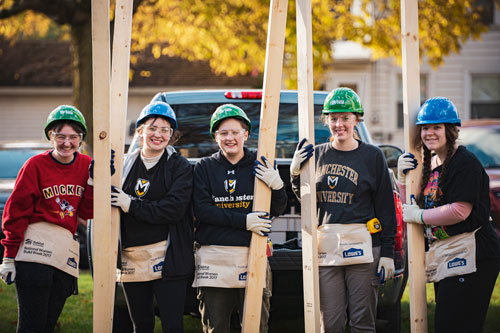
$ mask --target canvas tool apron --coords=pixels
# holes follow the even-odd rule
[[[156,243],[141,246],[129,247],[121,250],[121,270],[117,270],[117,282],[141,282],[161,279],[165,256],[167,248],[167,240]]]
[[[475,233],[478,229],[474,231],[457,235],[441,240],[436,240],[431,243],[428,250],[425,255],[425,260],[426,276],[427,282],[437,282],[445,278],[458,275],[462,275],[472,273],[476,271],[476,250]]]
[[[244,246],[227,246],[209,245],[200,247],[195,253],[195,261],[196,267],[195,278],[193,282],[193,287],[208,287],[231,288],[246,288],[248,257],[249,248]]]
[[[326,224],[318,227],[318,262],[319,266],[338,266],[368,263],[373,262],[372,240],[370,233],[367,228],[366,224]]]
[[[38,223],[29,224],[24,233],[24,239],[19,249],[15,261],[33,262],[48,265],[54,267],[75,277],[78,278],[79,274],[78,263],[79,265],[79,242],[73,238],[73,236],[69,230],[55,224],[46,222],[36,222]]]

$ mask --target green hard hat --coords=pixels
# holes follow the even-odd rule
[[[225,104],[218,107],[214,112],[211,117],[210,124],[210,133],[215,139],[214,132],[218,125],[221,121],[227,118],[238,118],[243,120],[248,126],[248,131],[251,132],[251,122],[245,112],[240,108],[232,104]]]
[[[55,122],[64,120],[67,121],[71,121],[75,122],[82,127],[84,131],[83,136],[83,140],[85,137],[87,132],[87,128],[85,120],[81,112],[73,106],[67,105],[60,105],[50,113],[47,119],[44,129],[47,139],[51,140],[50,139],[48,133],[52,126]]]
[[[325,114],[337,112],[351,112],[358,113],[363,117],[364,111],[359,97],[352,89],[344,87],[340,87],[333,90],[329,93],[324,102],[322,113]]]

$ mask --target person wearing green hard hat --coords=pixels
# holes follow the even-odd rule
[[[344,332],[349,317],[349,325],[352,331],[375,331],[378,285],[392,278],[394,274],[393,248],[397,223],[393,193],[388,167],[383,153],[379,148],[361,141],[356,132],[356,124],[362,120],[364,110],[360,98],[352,89],[341,87],[333,90],[325,99],[321,117],[324,124],[329,127],[331,135],[330,141],[314,147],[304,139],[298,145],[290,167],[292,187],[295,194],[300,198],[300,168],[313,154],[315,158],[318,223],[318,250],[321,324],[323,332]]]
[[[225,104],[218,107],[212,115],[210,122],[210,133],[219,146],[219,151],[210,156],[202,158],[194,167],[194,189],[193,198],[196,221],[196,270],[193,286],[198,288],[201,318],[204,332],[229,332],[231,314],[235,308],[240,316],[240,325],[242,321],[247,271],[248,250],[253,232],[264,237],[270,232],[272,217],[278,216],[284,212],[287,202],[287,197],[284,184],[275,165],[262,156],[262,163],[257,160],[257,153],[244,147],[252,128],[250,119],[240,107],[232,104]],[[270,212],[252,212],[255,176],[272,190]],[[270,269],[268,264],[266,283],[263,293],[260,328],[260,332],[267,332],[271,292],[270,281]]]
[[[86,122],[81,112],[73,106],[61,105],[51,112],[44,127],[44,133],[53,145],[52,149],[28,159],[20,170],[12,193],[6,203],[3,214],[2,225],[6,238],[2,240],[5,250],[3,261],[0,267],[0,276],[7,284],[15,282],[18,305],[18,332],[33,332],[38,331],[53,332],[66,300],[70,295],[77,293],[76,280],[78,276],[79,244],[74,239],[79,217],[85,220],[93,218],[93,185],[90,173],[91,157],[81,154],[78,150],[87,132]]]
[[[144,107],[137,118],[136,129],[140,141],[139,147],[124,157],[122,187],[112,187],[111,204],[120,208],[121,224],[120,237],[121,243],[119,273],[116,280],[122,285],[134,332],[153,332],[155,327],[155,303],[157,304],[163,332],[183,332],[183,319],[186,291],[194,270],[193,243],[193,219],[191,211],[191,199],[193,187],[193,172],[189,161],[172,146],[175,141],[178,128],[178,124],[175,112],[169,104],[159,101],[154,101]]]
[[[480,162],[472,152],[458,143],[460,120],[457,108],[452,101],[444,97],[434,97],[426,100],[418,112],[414,140],[415,147],[422,152],[423,160],[417,161],[412,153],[403,153],[398,160],[398,179],[403,205],[403,221],[423,225],[426,242],[426,272],[427,282],[433,282],[436,304],[434,326],[436,332],[482,332],[491,297],[500,269],[500,244],[493,226],[490,222],[490,203],[489,178]],[[405,203],[406,183],[406,173],[416,168],[418,163],[422,163],[422,172],[421,185],[415,198],[409,203]]]

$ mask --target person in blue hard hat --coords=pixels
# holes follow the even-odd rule
[[[315,181],[316,189],[318,224],[318,250],[321,327],[322,332],[344,332],[348,319],[351,332],[375,332],[378,286],[393,277],[395,270],[393,257],[396,228],[397,224],[393,192],[388,169],[384,154],[379,148],[361,141],[356,132],[356,124],[363,120],[364,110],[359,97],[351,88],[340,87],[331,91],[324,101],[321,119],[331,132],[330,141],[314,146],[306,143],[305,138],[300,142],[290,165],[292,188],[295,194],[300,198],[300,176],[302,163],[314,154],[316,175]]]
[[[500,267],[500,245],[490,220],[489,178],[479,161],[471,152],[457,142],[461,122],[456,107],[449,99],[442,97],[435,97],[427,100],[420,109],[417,116],[417,129],[414,139],[415,148],[423,151],[423,161],[417,161],[411,153],[402,154],[398,161],[398,179],[403,199],[406,191],[406,173],[421,163],[423,168],[421,186],[412,202],[403,205],[403,220],[408,223],[423,224],[426,240],[426,272],[427,282],[434,282],[436,306],[434,327],[436,332],[481,332]]]
[[[123,284],[124,292],[135,332],[153,332],[155,323],[155,300],[158,305],[163,332],[182,332],[185,297],[188,283],[192,278],[194,268],[193,245],[193,219],[190,207],[193,184],[192,168],[188,161],[173,148],[174,134],[178,127],[175,112],[166,102],[154,102],[145,106],[137,119],[136,126],[140,139],[139,148],[124,157],[122,188],[112,188],[111,204],[121,208],[121,268],[118,278]]]

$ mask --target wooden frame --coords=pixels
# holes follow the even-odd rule
[[[93,72],[93,114],[94,136],[94,157],[95,161],[94,172],[94,207],[93,238],[93,253],[109,253],[112,248],[108,237],[111,233],[111,226],[109,222],[111,218],[110,193],[111,179],[109,175],[109,167],[111,143],[110,138],[110,116],[109,112],[110,98],[110,51],[109,0],[92,0],[92,42]],[[111,332],[112,328],[113,308],[113,303],[109,301],[114,299],[115,266],[109,264],[106,256],[93,255],[93,277],[94,281],[93,300],[93,332]]]
[[[133,0],[120,0],[116,1],[113,49],[112,70],[110,75],[109,0],[92,0],[93,79],[94,117],[94,150],[95,164],[93,249],[94,257],[94,299],[93,332],[111,332],[113,325],[113,315],[116,279],[116,268],[118,244],[120,210],[116,207],[111,210],[110,201],[111,184],[121,188],[126,116],[127,112],[131,31]],[[111,148],[115,150],[115,174],[111,179],[109,165]],[[111,127],[110,119],[114,120]]]
[[[301,222],[303,279],[304,301],[305,332],[320,332],[319,280],[317,236],[316,193],[315,157],[313,155],[301,169],[300,185],[301,201]],[[309,143],[315,143],[314,107],[313,82],[312,26],[311,0],[296,0],[297,16],[296,20],[297,32],[297,63],[298,85],[298,107],[299,141],[303,138],[307,138]]]
[[[276,134],[279,108],[284,49],[285,34],[288,0],[272,0],[270,4],[270,13],[268,33],[263,88],[263,97],[261,110],[257,157],[264,156],[273,164],[275,156]],[[263,290],[265,283],[267,260],[266,252],[267,238],[253,233],[250,246],[248,265],[247,284],[245,292],[245,299],[242,332],[252,333],[259,331]],[[271,190],[261,181],[256,178],[254,192],[253,211],[261,211],[270,212]]]
[[[418,28],[418,0],[401,0],[402,56],[403,101],[404,123],[404,133],[405,151],[413,153],[418,161],[421,161],[421,152],[415,149],[412,140],[417,130],[416,123],[417,114],[420,107],[419,49]],[[411,332],[427,332],[427,318],[426,285],[424,256],[425,252],[423,225],[407,224],[408,232],[408,249],[410,301]],[[422,169],[420,163],[417,169],[408,173],[406,180],[406,202],[410,203],[410,195],[419,192]]]

